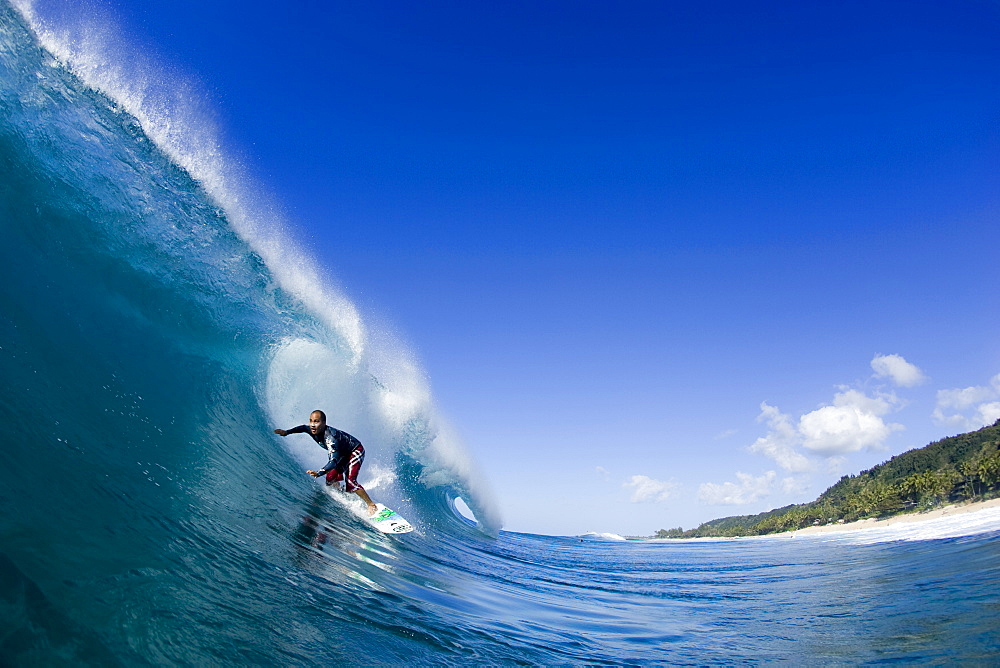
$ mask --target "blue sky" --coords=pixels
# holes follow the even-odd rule
[[[294,236],[318,257],[373,324],[391,327],[422,361],[442,413],[452,422],[493,487],[510,530],[562,534],[594,531],[639,534],[811,500],[833,482],[910,449],[1000,418],[1000,305],[997,262],[1000,179],[1000,6],[986,1],[801,3],[659,2],[388,3],[111,0],[101,5],[127,36],[180,78],[196,82],[231,150],[282,209]]]

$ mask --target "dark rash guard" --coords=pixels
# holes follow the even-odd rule
[[[316,435],[312,434],[308,425],[300,425],[286,431],[288,434],[299,433],[306,433],[322,447],[328,451],[329,460],[322,473],[335,469],[341,469],[347,466],[351,459],[351,454],[355,449],[363,447],[360,441],[348,433],[326,425],[323,433]]]

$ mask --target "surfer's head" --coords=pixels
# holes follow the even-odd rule
[[[315,410],[310,414],[309,423],[310,432],[315,435],[321,432],[326,425],[326,416],[324,412],[320,410]]]

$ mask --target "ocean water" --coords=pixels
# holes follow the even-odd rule
[[[240,178],[196,113],[158,97],[108,52],[34,13],[31,4],[0,1],[0,406],[3,462],[0,476],[0,665],[217,665],[528,664],[997,663],[1000,644],[1000,516],[991,510],[911,527],[820,535],[724,541],[628,541],[599,536],[547,537],[504,532],[492,495],[457,437],[436,414],[420,370],[407,352],[371,330],[321,267],[300,256],[269,209]],[[372,531],[344,504],[302,473],[325,459],[307,437],[279,439],[270,430],[299,424],[313,407],[327,407],[331,422],[361,437],[369,451],[361,479],[375,498],[399,510],[419,528],[409,535],[385,536]],[[454,510],[460,497],[477,517],[473,523]]]

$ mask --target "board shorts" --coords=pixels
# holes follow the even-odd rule
[[[365,451],[363,446],[359,444],[351,451],[349,460],[345,465],[341,462],[333,462],[332,465],[328,462],[328,469],[326,475],[326,484],[330,485],[343,480],[345,483],[345,491],[352,492],[362,487],[357,482],[357,477],[360,469],[365,457]]]

